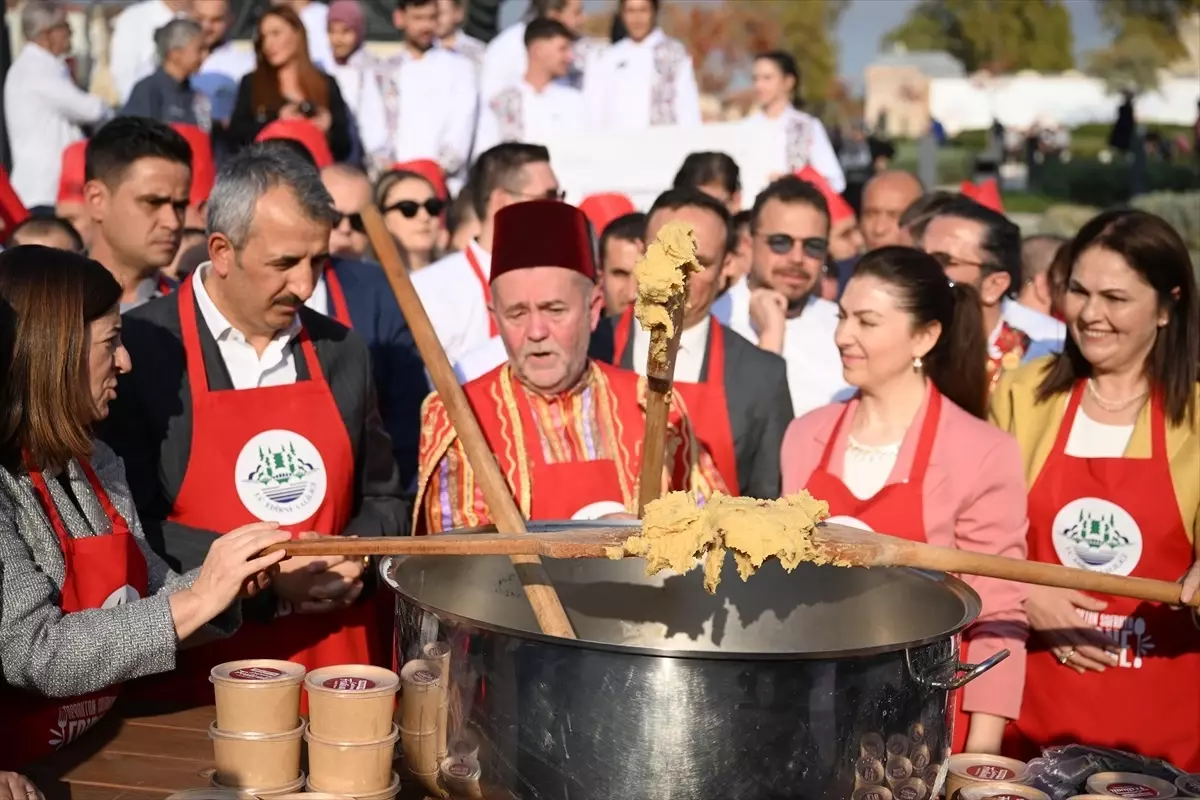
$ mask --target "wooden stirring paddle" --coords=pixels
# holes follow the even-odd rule
[[[479,425],[402,262],[394,240],[378,211],[370,204],[361,211],[367,235],[392,289],[433,383],[454,427],[497,528],[510,534],[525,535],[525,523]],[[564,638],[576,638],[562,603],[539,559],[533,554],[513,554],[512,563],[543,633]]]
[[[926,544],[837,524],[823,523],[813,534],[814,543],[828,556],[854,567],[905,567],[1010,580],[1023,583],[1099,592],[1175,605],[1179,604],[1180,586],[1176,583],[1111,575],[1057,565],[1021,560]],[[640,526],[582,528],[520,534],[448,534],[420,537],[395,537],[360,539],[340,537],[293,541],[270,547],[266,552],[283,549],[290,555],[519,555],[558,558],[605,558],[609,547],[618,546],[631,536],[640,535]],[[1187,605],[1200,608],[1200,594]]]

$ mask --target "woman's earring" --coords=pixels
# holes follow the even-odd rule
[[[914,372],[921,372],[923,365],[922,357],[918,356],[913,359],[913,368]]]

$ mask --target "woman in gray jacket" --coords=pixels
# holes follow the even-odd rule
[[[120,286],[101,264],[74,253],[32,245],[0,253],[0,472],[0,695],[0,769],[14,769],[70,743],[104,716],[114,703],[123,681],[174,669],[177,647],[232,632],[240,621],[236,599],[266,585],[265,571],[283,558],[281,552],[259,558],[261,549],[290,538],[273,523],[244,526],[218,539],[201,568],[182,576],[174,574],[145,542],[121,462],[108,447],[90,438],[89,427],[106,416],[120,375],[132,367],[121,341]]]

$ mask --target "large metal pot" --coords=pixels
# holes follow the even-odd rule
[[[451,754],[478,751],[480,782],[457,789],[464,796],[550,800],[750,800],[849,798],[889,757],[869,758],[881,740],[908,758],[914,778],[896,798],[919,800],[940,788],[952,733],[950,692],[997,663],[1005,653],[979,666],[960,665],[958,635],[980,612],[979,596],[955,577],[903,569],[850,569],[804,565],[789,575],[773,560],[747,582],[741,581],[729,557],[717,596],[703,592],[701,572],[647,577],[641,559],[545,561],[579,638],[576,642],[542,635],[507,557],[408,557],[385,560],[381,570],[396,594],[397,653],[401,664],[422,657],[426,645],[437,640],[450,644],[449,700],[444,733]],[[895,756],[893,782],[898,788],[906,764]],[[566,524],[541,523],[536,529],[559,529]]]

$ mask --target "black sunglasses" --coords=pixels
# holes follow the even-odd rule
[[[359,213],[352,213],[348,214],[340,212],[335,212],[336,217],[333,226],[334,229],[339,228],[344,220],[348,220],[352,229],[356,232],[362,234],[366,233],[362,215]]]
[[[422,203],[411,200],[401,200],[383,209],[385,213],[397,211],[405,217],[412,220],[418,213],[422,206],[431,217],[438,217],[446,207],[446,203],[442,200],[437,198],[429,198]]]
[[[799,239],[790,235],[780,233],[766,235],[765,240],[770,250],[774,253],[780,255],[786,255],[793,250],[797,242],[801,244],[804,255],[815,259],[824,260],[827,254],[829,244],[827,239],[819,237],[814,237]]]

